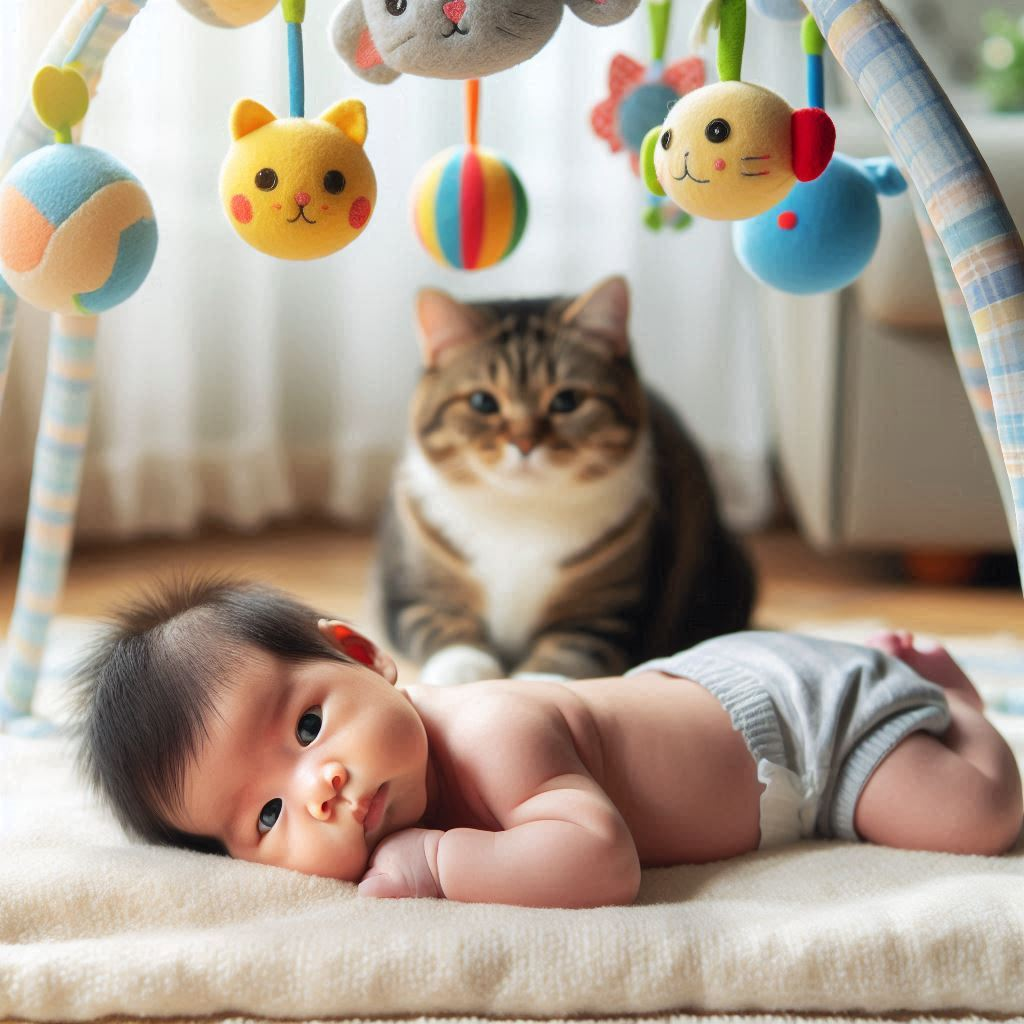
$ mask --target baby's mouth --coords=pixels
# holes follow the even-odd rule
[[[370,802],[363,823],[364,833],[370,833],[380,824],[387,806],[387,798],[390,784],[384,783],[377,790]]]

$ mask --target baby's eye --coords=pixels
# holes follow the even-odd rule
[[[258,832],[262,835],[270,831],[274,826],[279,818],[282,807],[282,800],[279,798],[274,798],[266,803],[261,810],[258,819]]]
[[[549,411],[552,413],[569,413],[577,409],[581,403],[581,396],[580,392],[574,389],[565,389],[560,391],[554,396],[549,405]]]
[[[314,707],[306,711],[299,719],[296,730],[296,736],[302,746],[307,746],[315,740],[322,727],[322,711],[320,707]]]

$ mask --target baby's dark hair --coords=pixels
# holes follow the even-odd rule
[[[198,755],[218,699],[227,684],[228,670],[246,650],[258,649],[289,662],[328,659],[355,664],[324,640],[317,627],[321,614],[281,591],[248,581],[219,577],[178,580],[160,585],[113,613],[109,626],[77,672],[76,690],[80,735],[79,764],[89,782],[109,804],[126,832],[153,843],[216,853],[227,852],[218,840],[175,829],[166,820],[180,806],[187,767]]]

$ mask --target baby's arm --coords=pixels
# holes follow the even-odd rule
[[[381,870],[408,878],[401,891],[387,891],[387,882],[380,878],[362,890],[377,895],[428,895],[425,869],[445,897],[468,902],[486,902],[547,907],[583,907],[630,903],[635,898],[640,880],[639,857],[623,817],[580,760],[566,722],[558,712],[544,706],[515,706],[496,701],[493,706],[475,714],[469,729],[460,729],[455,753],[461,768],[472,777],[467,780],[498,823],[500,832],[461,827],[445,831],[413,830],[415,838],[399,834],[381,844],[366,878]],[[386,866],[389,843],[400,842],[399,862]]]

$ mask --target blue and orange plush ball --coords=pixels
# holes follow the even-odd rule
[[[424,247],[441,265],[464,270],[476,270],[492,266],[511,254],[521,239],[526,226],[528,207],[525,191],[516,173],[504,158],[480,146],[460,145],[444,150],[423,166],[414,182],[412,192],[412,212],[416,231]]]
[[[142,185],[123,165],[102,150],[80,145],[56,144],[41,148],[18,162],[0,184],[0,272],[17,296],[43,311],[74,315],[95,315],[110,309],[131,296],[144,281],[154,261],[157,245],[157,229],[152,205]]]

